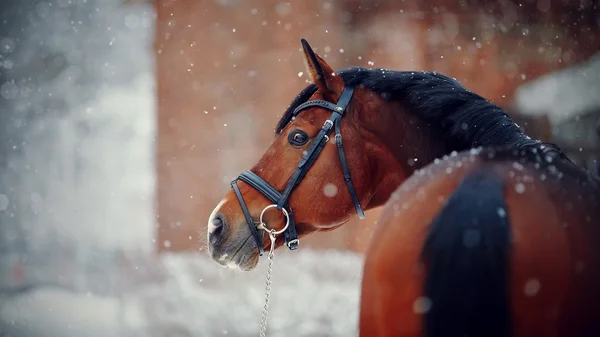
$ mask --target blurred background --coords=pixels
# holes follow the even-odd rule
[[[255,271],[243,273],[221,268],[207,258],[203,245],[207,218],[215,205],[229,189],[229,181],[256,162],[270,142],[276,121],[297,93],[308,84],[299,43],[302,37],[336,69],[355,66],[437,71],[453,77],[505,109],[530,136],[559,144],[575,162],[598,175],[600,171],[600,6],[596,0],[448,1],[349,0],[303,1],[251,0],[2,0],[0,11],[0,336],[250,336],[258,333],[266,267],[263,261]],[[356,336],[362,258],[381,210],[368,211],[366,220],[355,220],[334,232],[313,234],[294,252],[282,250],[276,253],[268,331],[271,336]]]

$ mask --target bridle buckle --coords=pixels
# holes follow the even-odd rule
[[[290,250],[294,250],[298,248],[299,243],[299,239],[292,239],[294,240],[290,240],[287,244],[287,246]]]

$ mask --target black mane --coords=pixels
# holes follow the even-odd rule
[[[342,70],[337,73],[347,85],[366,88],[379,94],[386,99],[401,102],[405,107],[407,112],[417,115],[425,122],[440,127],[444,133],[451,149],[459,151],[481,146],[489,146],[513,148],[523,148],[535,146],[542,144],[539,140],[534,140],[525,135],[501,108],[482,97],[470,91],[457,81],[449,77],[433,72],[422,72],[396,71],[384,69],[368,69],[357,67]],[[291,120],[293,110],[299,105],[308,100],[316,90],[316,86],[312,83],[302,91],[294,100],[286,111],[277,125],[275,132],[278,134]]]

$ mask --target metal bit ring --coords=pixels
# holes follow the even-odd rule
[[[265,211],[269,209],[277,206],[276,204],[272,204],[267,206],[261,212],[259,221],[260,221],[258,228],[265,230],[267,233],[276,235],[280,234],[285,231],[288,227],[289,226],[290,220],[288,212],[283,207],[281,210],[286,219],[286,223],[284,227],[281,230],[277,231],[268,228],[263,220],[263,218]]]

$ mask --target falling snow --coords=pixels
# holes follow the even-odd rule
[[[506,217],[506,211],[502,208],[497,208],[497,214],[502,218]]]
[[[519,194],[523,194],[524,193],[526,189],[524,184],[519,182],[517,183],[516,183],[514,187],[515,191]]]
[[[0,211],[4,211],[7,209],[9,205],[9,201],[8,197],[4,194],[0,194]]]
[[[231,172],[250,165],[248,158],[231,155],[236,147],[253,146],[258,125],[240,122],[241,116],[254,109],[266,112],[255,119],[262,125],[286,106],[276,100],[288,87],[297,89],[310,80],[296,62],[296,57],[276,44],[287,44],[310,25],[311,34],[329,38],[315,42],[319,54],[337,66],[388,66],[405,69],[435,68],[489,94],[503,106],[509,106],[512,91],[497,83],[518,83],[513,106],[527,116],[549,115],[552,136],[582,155],[599,144],[597,134],[572,131],[570,138],[560,138],[557,123],[577,122],[591,126],[596,120],[580,120],[582,111],[593,113],[599,108],[598,80],[600,53],[575,67],[568,67],[579,58],[578,43],[562,45],[556,40],[567,34],[555,24],[526,24],[514,6],[499,19],[483,15],[466,31],[461,18],[441,6],[416,12],[403,8],[380,15],[360,15],[362,9],[340,10],[338,3],[326,1],[303,15],[303,6],[289,1],[254,9],[240,1],[219,0],[207,6],[221,6],[234,20],[226,21],[209,13],[210,28],[181,20],[174,9],[166,16],[165,25],[173,30],[155,38],[153,2],[110,0],[37,0],[26,13],[24,30],[0,35],[0,110],[7,118],[1,135],[8,161],[0,174],[0,230],[10,229],[8,237],[23,241],[28,272],[34,269],[40,288],[0,302],[0,332],[8,331],[11,336],[35,335],[86,336],[155,336],[252,335],[257,332],[262,307],[265,263],[255,273],[233,274],[216,266],[202,251],[195,254],[163,255],[148,263],[150,247],[172,248],[181,242],[155,238],[155,226],[184,227],[184,220],[167,220],[154,211],[156,137],[153,123],[158,102],[155,98],[153,46],[159,59],[176,47],[177,59],[171,65],[182,69],[181,86],[169,88],[178,99],[188,96],[201,97],[192,109],[195,123],[182,123],[173,117],[165,123],[174,132],[181,129],[193,130],[194,137],[177,137],[177,147],[203,150],[167,159],[167,165],[185,161],[193,162],[193,174],[204,175],[202,155],[211,144],[191,144],[204,125],[211,125],[211,141],[217,139],[216,153],[225,155],[210,159],[227,189]],[[316,253],[309,250],[276,253],[269,323],[269,336],[356,336],[362,256],[332,251]],[[450,174],[476,160],[483,148],[471,149],[463,159],[456,151],[434,161],[439,174]],[[507,170],[516,194],[535,192],[534,178],[521,162],[513,162]],[[543,181],[566,176],[553,156],[543,156],[534,166],[536,177]],[[173,183],[183,189],[171,206],[183,211],[188,206],[176,204],[186,198],[203,205],[203,191],[189,192],[186,184]],[[175,34],[182,28],[188,33],[212,31],[220,43],[206,44],[203,39],[186,40]],[[461,244],[470,249],[482,245],[482,234],[477,228],[464,231]],[[270,81],[262,63],[277,68],[276,89],[265,98],[258,95]],[[133,272],[124,275],[119,263],[132,252],[144,251],[144,257],[131,263]],[[598,220],[577,208],[583,197],[565,202],[565,209],[591,222]],[[429,297],[418,297],[413,303],[414,314],[426,314],[434,304]],[[537,296],[541,290],[540,279],[529,278],[522,287],[526,296]],[[277,49],[265,51],[264,58],[255,58],[249,45],[263,40]],[[402,163],[421,168],[431,158],[408,152]],[[406,22],[431,21],[429,11],[437,22],[423,34]],[[325,183],[321,192],[330,199],[338,196],[338,185]],[[202,62],[219,71],[223,78],[204,78]],[[462,123],[456,131],[477,132],[478,125]],[[547,67],[567,69],[554,76],[540,74]],[[430,168],[415,170],[413,177],[432,177]],[[550,1],[540,1],[536,11],[551,11]],[[411,207],[411,202],[393,205],[394,214]],[[574,273],[585,273],[585,260],[574,264]],[[183,241],[198,241],[197,233],[184,232]],[[43,284],[58,284],[78,291],[58,290]],[[509,210],[497,207],[497,216],[506,219]],[[360,30],[352,29],[354,17],[360,18]],[[240,15],[232,15],[237,5],[246,6]],[[512,48],[510,53],[496,45],[496,40]],[[413,197],[427,198],[423,187]],[[234,70],[236,80],[227,79],[225,73]],[[205,189],[214,199],[215,185]],[[535,62],[536,70],[528,70],[527,62]],[[431,196],[443,204],[447,196]],[[220,49],[227,50],[221,57],[212,54]],[[252,93],[252,100],[244,98],[245,90]],[[182,116],[181,110],[173,110],[172,116]],[[591,142],[590,147],[577,143],[584,140]],[[235,100],[244,110],[232,108]],[[201,50],[197,57],[187,50]],[[516,36],[519,43],[504,40]]]
[[[338,192],[338,190],[337,186],[331,183],[329,183],[324,186],[323,191],[324,195],[330,198],[332,198],[336,196]]]
[[[540,281],[537,279],[533,278],[527,280],[524,287],[524,291],[525,295],[529,296],[533,296],[537,295],[540,290],[541,286]]]
[[[515,162],[514,162],[512,166],[514,166],[512,167],[518,171],[522,171],[524,169],[523,165],[519,164],[521,163]]]
[[[417,314],[424,314],[428,312],[431,308],[432,306],[432,302],[430,298],[426,297],[419,297],[414,301],[413,306],[413,311]]]
[[[7,81],[9,82],[6,82],[0,86],[0,93],[5,99],[9,100],[17,98],[18,95],[20,90],[18,86],[12,81]]]

